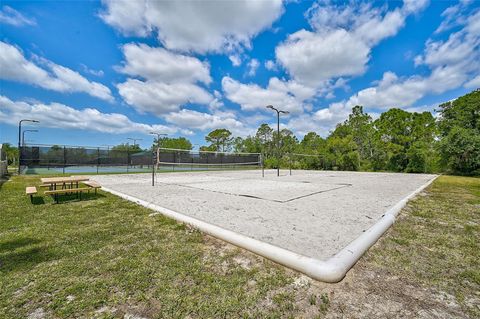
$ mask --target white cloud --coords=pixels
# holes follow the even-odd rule
[[[209,103],[209,107],[208,105],[210,111],[218,111],[222,106],[223,108],[224,104],[222,100],[222,95],[219,91],[215,90],[214,91],[214,99]]]
[[[171,0],[163,1],[140,0],[136,1],[126,0],[104,0],[105,11],[100,15],[105,22],[127,35],[147,36],[155,32],[159,40],[167,49],[204,53],[209,52],[226,52],[250,47],[250,42],[253,37],[270,26],[283,12],[283,5],[281,0],[251,1],[247,0],[227,1],[175,1]]]
[[[236,135],[240,135],[243,136],[248,134],[244,125],[244,124],[237,120],[232,112],[218,112],[211,114],[188,109],[183,109],[180,111],[170,113],[164,116],[167,121],[185,129],[206,131],[221,128],[226,128]]]
[[[474,89],[478,88],[476,89],[480,88],[480,75],[479,75],[474,78],[466,83],[465,82],[465,87]]]
[[[319,34],[304,30],[299,31],[289,36],[288,40],[276,48],[276,56],[279,61],[296,80],[309,85],[320,86],[324,81],[334,77],[358,75],[364,72],[365,66],[369,59],[370,49],[364,42],[356,38],[342,28],[329,33]]]
[[[89,73],[90,74],[98,77],[102,77],[104,74],[103,70],[96,70],[88,68],[85,64],[80,64],[82,68],[82,69],[85,73]]]
[[[405,1],[403,7],[385,12],[385,8],[375,8],[368,4],[322,5],[314,4],[307,14],[314,31],[300,30],[290,35],[287,40],[276,48],[276,57],[278,61],[296,81],[313,86],[322,87],[327,80],[344,76],[356,76],[364,73],[370,57],[371,49],[382,40],[396,34],[403,26],[408,15],[417,12],[426,6],[427,1]]]
[[[209,104],[213,99],[209,93],[197,85],[189,83],[166,83],[154,81],[142,81],[135,79],[129,79],[125,82],[117,85],[119,93],[126,102],[134,107],[138,112],[143,113],[148,112],[159,116],[171,111],[175,111],[179,109],[182,104],[190,103]]]
[[[2,53],[0,56],[0,78],[3,79],[25,83],[60,92],[83,92],[98,98],[109,101],[113,101],[110,89],[104,85],[97,82],[90,81],[75,71],[42,58],[36,58],[40,64],[46,68],[42,68],[38,65],[26,59],[20,49],[12,45],[0,41],[0,50]]]
[[[271,71],[276,70],[277,67],[274,61],[270,60],[267,60],[265,63],[265,67],[266,69]]]
[[[0,23],[8,24],[17,27],[29,25],[31,26],[36,25],[36,23],[35,19],[26,17],[22,14],[11,7],[4,5],[0,11]]]
[[[13,101],[6,97],[0,95],[0,122],[13,125],[17,125],[19,120],[24,118],[26,113],[30,118],[39,120],[41,127],[68,129],[76,129],[101,132],[104,133],[117,134],[135,132],[147,134],[152,131],[164,132],[170,134],[176,133],[179,130],[175,127],[157,124],[151,125],[142,123],[134,122],[124,115],[116,113],[103,113],[93,108],[76,109],[66,105],[58,103],[45,104],[38,102]]]
[[[454,5],[449,7],[442,12],[442,16],[444,19],[440,25],[435,32],[437,34],[451,29],[457,26],[463,25],[466,23],[466,19],[465,19],[468,8],[472,1],[460,1]]]
[[[178,83],[176,82],[188,83],[201,82],[207,84],[211,83],[210,70],[208,63],[203,62],[196,58],[185,55],[173,53],[159,47],[154,48],[143,44],[137,44],[131,43],[123,46],[123,51],[125,58],[124,65],[118,69],[122,72],[131,76],[138,76],[145,79],[158,81],[168,83]]]
[[[480,10],[463,19],[467,22],[462,29],[450,35],[446,41],[438,41],[428,40],[423,54],[415,58],[415,65],[427,65],[432,70],[428,76],[420,76],[416,75],[404,78],[400,78],[392,72],[386,72],[376,86],[364,89],[360,91],[345,102],[349,108],[357,104],[372,108],[409,107],[429,93],[439,94],[463,85],[469,88],[474,88],[479,84],[480,62],[480,21]]]
[[[266,89],[254,84],[243,84],[229,77],[222,78],[222,87],[225,94],[228,99],[240,105],[242,109],[246,111],[265,110],[266,105],[271,104],[285,110],[295,113],[302,113],[304,108],[303,101],[311,98],[315,95],[315,90],[301,85],[293,81],[284,82],[276,78],[271,78]]]
[[[260,65],[259,61],[256,59],[251,59],[248,64],[248,70],[247,74],[252,77],[255,76],[257,70]]]
[[[235,55],[230,55],[229,58],[232,63],[232,65],[236,67],[240,66],[242,62],[241,59],[241,57],[237,54],[233,54]]]
[[[125,101],[141,113],[148,112],[160,116],[166,113],[179,110],[182,105],[189,103],[210,104],[215,100],[206,90],[196,83],[202,83],[207,84],[211,83],[210,70],[208,63],[203,62],[196,58],[185,55],[173,53],[161,48],[154,48],[141,44],[126,44],[123,48],[125,59],[122,67],[117,67],[118,71],[140,79],[129,78],[123,83],[117,85],[120,94]]]
[[[329,107],[321,109],[315,112],[308,114],[302,114],[301,116],[292,118],[287,124],[287,127],[301,137],[312,131],[317,133],[322,136],[326,137],[332,129],[334,129],[337,124],[345,120],[348,116],[351,110],[348,106],[343,103],[332,103]]]

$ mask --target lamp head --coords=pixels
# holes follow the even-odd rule
[[[275,108],[271,105],[267,105],[266,108],[273,109]]]

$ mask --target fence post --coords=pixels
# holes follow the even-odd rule
[[[264,157],[262,152],[260,155],[261,166],[262,172],[262,177],[264,177]]]
[[[64,145],[63,150],[64,148],[63,155],[63,167],[62,171],[64,175],[65,174],[66,158],[66,148]]]
[[[152,186],[154,186],[155,172],[155,152],[153,149],[151,157],[152,161]]]
[[[290,177],[292,174],[292,158],[289,158],[290,173]]]
[[[97,170],[97,176],[99,172],[100,158],[100,150],[101,149],[97,148],[97,168],[96,172]]]
[[[127,146],[127,168],[126,166],[127,170],[127,174],[129,171],[129,169],[130,157],[128,145]]]

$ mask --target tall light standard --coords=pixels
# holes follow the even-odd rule
[[[277,176],[279,176],[279,172],[280,156],[280,131],[279,127],[280,121],[280,114],[289,114],[289,112],[287,111],[280,110],[276,108],[271,105],[269,105],[265,107],[273,110],[277,112]]]
[[[24,130],[22,133],[22,146],[25,146],[25,133],[28,132],[38,132],[38,130],[34,130],[28,129],[29,130]]]
[[[39,121],[35,120],[27,119],[23,119],[19,121],[18,141],[19,162],[18,163],[18,173],[20,176],[21,170],[20,164],[21,154],[21,140],[22,132],[21,130],[22,122],[28,122],[39,123]]]
[[[133,140],[133,144],[134,148],[136,144],[136,141],[140,141],[144,139],[136,138],[127,138],[127,140]]]
[[[149,132],[150,135],[154,135],[157,136],[157,143],[159,143],[160,137],[161,136],[168,136],[168,134],[164,133],[153,132]],[[155,142],[152,144],[155,145]]]
[[[103,147],[107,147],[107,152],[111,149],[109,148],[113,146],[114,145],[107,144],[103,144],[99,146]]]

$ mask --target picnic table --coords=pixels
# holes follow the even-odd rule
[[[69,177],[59,177],[41,178],[41,181],[43,185],[47,185],[49,188],[49,190],[55,190],[57,189],[57,185],[61,185],[61,189],[65,189],[69,187],[70,188],[72,189],[75,184],[75,188],[78,188],[79,181],[80,182],[88,181],[89,179],[88,177],[76,176],[71,176]]]

